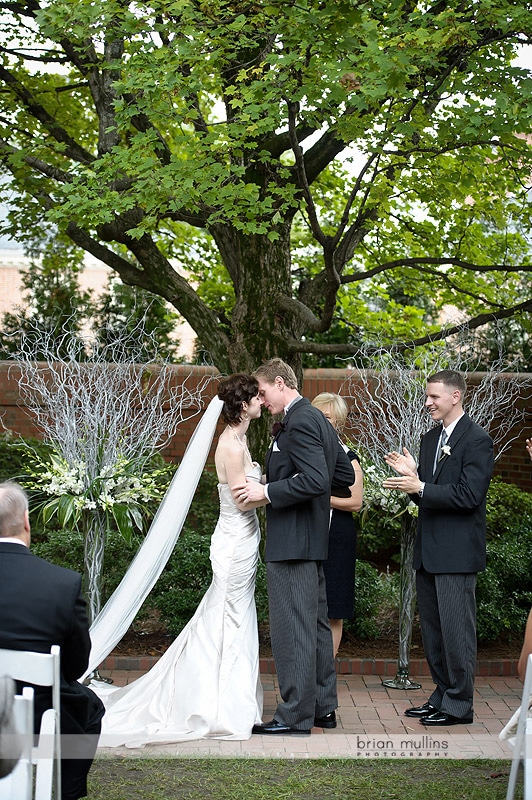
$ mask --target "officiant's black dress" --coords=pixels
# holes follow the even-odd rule
[[[357,525],[351,512],[337,509],[333,509],[331,519],[328,560],[323,563],[325,575],[329,619],[352,619],[354,615],[354,603],[356,556]],[[347,453],[350,460],[359,461],[358,456],[350,449]]]

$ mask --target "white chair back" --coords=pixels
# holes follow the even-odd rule
[[[32,800],[32,758],[33,736],[33,706],[34,690],[30,687],[24,687],[21,695],[16,695],[14,699],[13,712],[13,720],[16,731],[20,736],[22,748],[19,759],[11,773],[0,780],[0,800]]]
[[[515,791],[519,764],[523,761],[524,773],[524,790],[523,794],[524,800],[532,800],[532,718],[529,714],[532,700],[532,655],[528,656],[521,702],[517,722],[517,730],[513,747],[513,755],[507,791],[506,800],[513,800]]]
[[[34,800],[52,800],[52,785],[55,789],[54,795],[56,800],[61,800],[61,772],[60,768],[61,752],[60,713],[60,646],[53,645],[49,654],[4,649],[0,649],[0,671],[23,683],[28,683],[52,688],[52,707],[43,713],[37,746],[32,749],[32,763],[36,765],[35,788]]]

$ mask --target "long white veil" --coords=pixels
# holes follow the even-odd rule
[[[94,621],[90,630],[92,646],[88,669],[80,680],[84,680],[105,658],[125,634],[145,599],[158,579],[179,537],[210,449],[223,403],[216,396],[210,402],[188,445],[180,465],[170,484],[143,543],[119,585]]]

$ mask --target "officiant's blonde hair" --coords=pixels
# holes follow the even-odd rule
[[[348,414],[348,407],[344,398],[337,394],[326,392],[324,392],[317,395],[312,401],[313,406],[320,410],[329,409],[334,413],[338,429],[342,429],[345,425]]]

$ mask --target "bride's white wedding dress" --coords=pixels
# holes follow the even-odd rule
[[[228,484],[219,484],[220,515],[211,540],[210,555],[214,578],[192,618],[170,647],[151,670],[133,683],[106,693],[104,688],[97,689],[107,708],[102,722],[101,747],[125,746],[136,747],[151,743],[173,742],[204,738],[244,740],[250,738],[252,726],[262,720],[262,691],[259,670],[258,633],[254,592],[260,533],[255,511],[242,512],[235,506]],[[254,462],[250,478],[261,480],[260,466]]]

